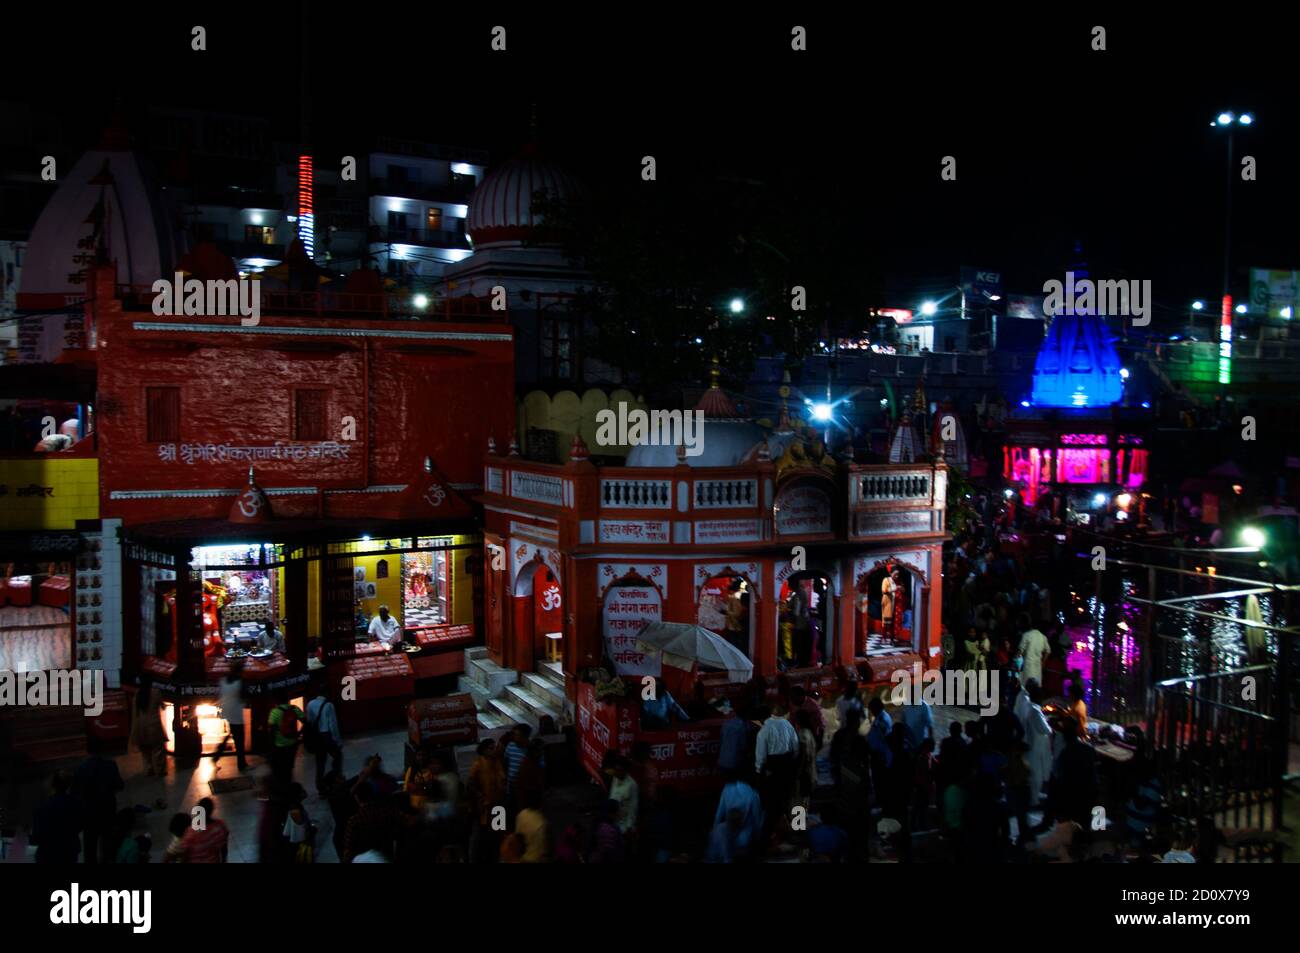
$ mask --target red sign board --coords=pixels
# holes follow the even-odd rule
[[[619,702],[596,701],[592,684],[583,683],[579,686],[577,707],[580,760],[583,767],[594,777],[603,781],[600,768],[608,751],[615,750],[624,755],[630,754],[634,741],[649,744],[650,755],[658,770],[658,783],[685,792],[703,790],[718,786],[720,779],[718,760],[721,739],[721,720],[678,723],[666,730],[642,731],[639,725],[638,708],[635,697]]]
[[[468,694],[456,694],[440,698],[418,699],[411,702],[408,707],[408,732],[411,743],[416,746],[429,743],[439,746],[472,743],[478,740],[478,728],[477,713],[472,696]]]

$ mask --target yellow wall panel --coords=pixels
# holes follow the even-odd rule
[[[0,460],[0,530],[72,530],[77,520],[99,518],[99,489],[98,460],[94,458],[72,458],[51,455],[37,459]],[[35,493],[29,492],[33,487],[40,489]]]

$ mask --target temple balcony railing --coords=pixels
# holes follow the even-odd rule
[[[623,542],[661,545],[760,542],[776,539],[774,504],[782,491],[774,466],[766,462],[727,468],[660,467],[656,468],[599,467],[584,460],[563,465],[533,462],[522,457],[489,454],[485,461],[484,488],[500,508],[510,508],[506,501],[519,502],[518,510],[559,522],[562,534],[583,542]],[[933,537],[945,532],[946,465],[924,463],[854,466],[834,478],[847,505],[831,506],[835,534],[851,539]]]
[[[738,479],[698,479],[693,481],[692,497],[693,509],[727,509],[755,507],[759,503],[759,485],[757,479],[736,478]]]
[[[512,469],[509,474],[509,495],[513,498],[560,507],[566,505],[566,481],[560,477]]]
[[[922,463],[855,466],[850,468],[848,489],[849,497],[848,530],[852,539],[941,535],[946,532],[947,467],[943,464]]]
[[[934,478],[933,471],[928,468],[922,469],[901,469],[895,468],[856,473],[850,485],[851,495],[850,501],[854,504],[864,503],[911,502],[923,501],[929,503],[933,498]]]
[[[673,482],[669,479],[610,479],[602,478],[600,482],[600,508],[605,509],[671,509],[673,505]]]

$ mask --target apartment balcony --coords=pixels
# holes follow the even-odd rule
[[[373,196],[387,196],[433,202],[456,204],[466,204],[477,183],[463,182],[455,182],[443,184],[433,184],[382,177],[372,177],[369,181],[369,194]]]
[[[442,248],[469,249],[470,245],[462,230],[435,230],[415,228],[400,229],[382,228],[371,228],[370,243],[404,244]]]

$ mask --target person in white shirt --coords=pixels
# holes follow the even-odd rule
[[[214,757],[224,754],[227,740],[233,741],[239,772],[249,769],[245,754],[243,686],[240,662],[233,663],[225,680],[221,684],[219,704],[222,717],[227,723],[229,727],[228,739],[223,739],[221,747]]]
[[[1040,705],[1041,689],[1038,683],[1032,679],[1027,679],[1015,698],[1014,713],[1024,732],[1024,740],[1029,749],[1025,756],[1029,768],[1030,780],[1029,808],[1037,807],[1042,795],[1044,786],[1051,772],[1052,762],[1052,739],[1053,731]]]
[[[396,648],[402,641],[402,632],[400,624],[390,616],[388,607],[381,604],[378,608],[378,613],[370,622],[368,633],[370,637],[377,640],[390,649]]]
[[[334,771],[342,775],[342,738],[336,709],[322,688],[319,694],[306,706],[305,717],[306,728],[304,736],[307,751],[315,755],[316,763],[316,789],[319,795],[324,791],[325,768],[327,760],[332,757]]]
[[[1024,684],[1032,679],[1041,685],[1043,680],[1043,664],[1050,655],[1050,646],[1045,635],[1036,628],[1032,628],[1027,614],[1021,614],[1018,620],[1022,633],[1019,646],[1019,654],[1023,660],[1020,676]]]
[[[776,823],[787,818],[796,778],[799,741],[795,728],[787,718],[784,706],[778,704],[765,720],[757,736],[755,760],[757,772],[759,776],[764,809],[765,835],[770,835]]]

